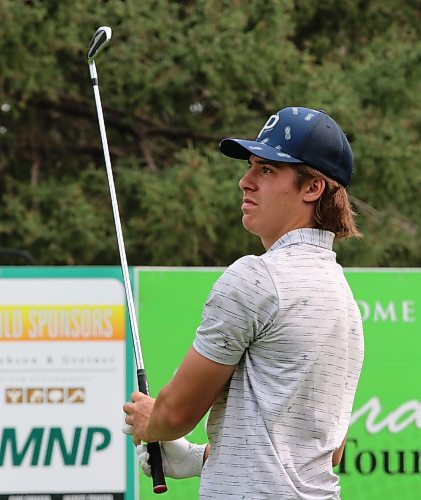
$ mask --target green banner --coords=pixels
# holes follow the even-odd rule
[[[192,343],[195,331],[200,322],[203,306],[214,282],[223,271],[213,268],[206,269],[148,268],[140,268],[137,277],[139,332],[151,396],[156,396],[160,389],[171,379]],[[193,500],[198,497],[199,479],[191,479],[177,480],[167,479],[169,491],[165,494],[167,498],[181,500]],[[140,500],[154,498],[151,480],[140,474]],[[203,420],[187,438],[193,442],[203,443],[208,441]]]
[[[421,498],[421,405],[419,385],[421,370],[419,363],[421,344],[419,309],[421,301],[420,292],[421,270],[346,270],[346,275],[362,313],[365,336],[365,361],[354,405],[353,416],[343,460],[336,470],[341,476],[342,500],[383,500],[388,499],[413,500]],[[222,269],[137,268],[136,282],[141,342],[152,396],[156,396],[159,389],[169,381],[192,343],[196,329],[200,322],[203,306],[214,282],[221,273]],[[167,498],[183,500],[198,498],[199,479],[169,480]],[[140,499],[154,499],[150,480],[140,474]],[[206,442],[205,422],[201,422],[189,437],[190,441],[201,443]]]
[[[344,500],[387,499],[415,500],[421,498],[421,415],[420,380],[421,370],[419,360],[421,350],[420,313],[421,297],[420,270],[397,270],[359,271],[347,271],[347,278],[358,302],[364,322],[365,342],[365,357],[362,374],[357,392],[347,446],[342,463],[338,468],[340,472]]]

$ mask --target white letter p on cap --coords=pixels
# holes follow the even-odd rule
[[[270,130],[274,127],[279,120],[280,119],[278,115],[271,115],[261,130],[257,137],[258,139],[265,131]]]

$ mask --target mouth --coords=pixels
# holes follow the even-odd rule
[[[243,203],[241,208],[244,210],[252,207],[257,206],[257,203],[252,200],[249,198],[243,198]]]

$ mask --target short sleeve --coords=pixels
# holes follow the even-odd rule
[[[193,345],[196,351],[211,360],[219,363],[233,365],[238,363],[246,349],[269,327],[278,311],[278,299],[275,287],[264,262],[260,257],[252,256],[245,256],[233,263],[215,283],[204,307],[201,324],[197,330]]]

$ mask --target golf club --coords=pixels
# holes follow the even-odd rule
[[[137,372],[137,378],[139,391],[149,396],[149,392],[142,354],[131,287],[123,236],[110,158],[99,90],[97,73],[95,63],[95,59],[102,50],[109,44],[112,34],[111,27],[103,26],[96,31],[91,40],[88,51],[87,56],[94,93],[101,137],[110,193],[119,252],[122,272],[124,280],[125,291],[129,314],[131,329]],[[167,488],[163,472],[161,451],[158,441],[147,445],[148,450],[150,457],[151,473],[153,481],[153,489],[154,493],[163,493],[167,491]]]

